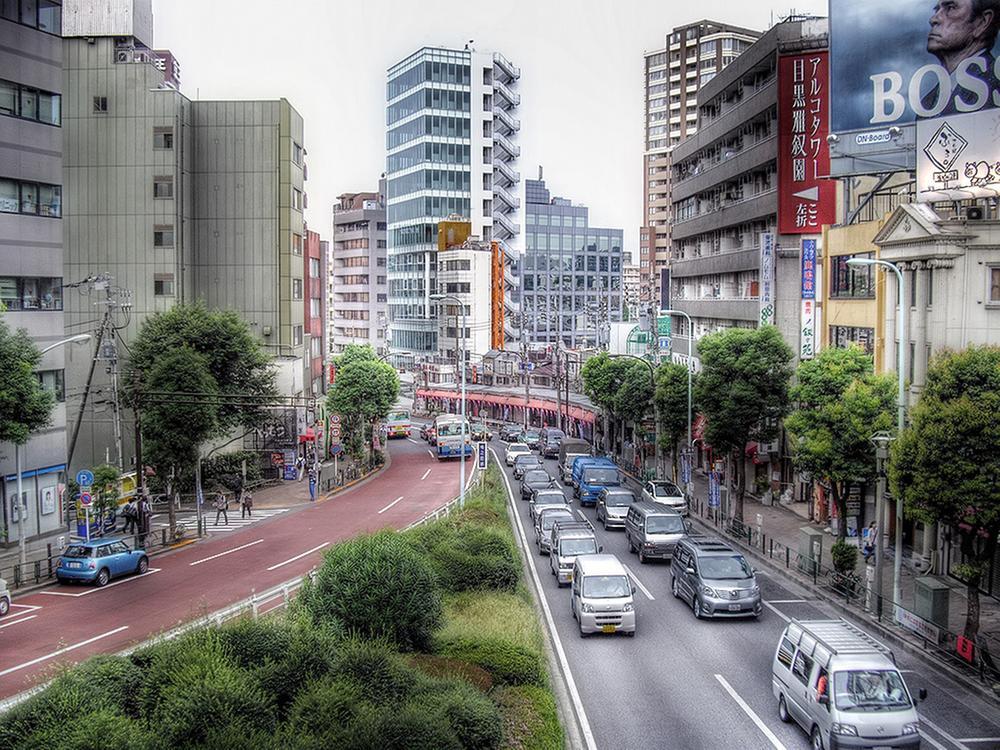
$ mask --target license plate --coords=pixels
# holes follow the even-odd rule
[[[570,573],[567,573],[567,579],[570,581],[572,581],[573,576],[572,572],[568,572]]]
[[[68,567],[76,569],[82,568],[82,564],[78,562],[70,562],[68,566]]]
[[[607,633],[614,633],[615,631],[615,626],[613,625],[603,625],[602,628],[602,632]]]
[[[741,607],[739,604],[729,604],[728,607],[729,611],[740,611]]]

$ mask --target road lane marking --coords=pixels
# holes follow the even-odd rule
[[[195,566],[211,560],[219,558],[263,542],[263,538],[237,547],[196,561],[189,563],[189,566]]]
[[[427,469],[421,478],[421,481],[427,478],[427,477],[431,471],[431,469]]]
[[[271,566],[266,569],[268,571],[272,571],[317,551],[330,544],[329,540],[313,548],[280,563]]]
[[[429,448],[428,447],[427,451],[430,456],[433,457],[435,456],[434,452]]]
[[[973,742],[971,743],[988,742],[1000,742],[1000,737],[981,737],[979,738],[959,738],[958,742],[966,743]]]
[[[407,441],[417,445],[421,444],[418,441],[411,438],[407,437]]]
[[[44,590],[37,593],[44,595],[61,596],[77,598],[109,589],[122,584],[137,580],[162,570],[158,568],[149,568],[146,573],[139,575],[134,575],[108,584],[103,587],[96,587],[77,593]]]
[[[777,750],[786,750],[785,747],[778,738],[752,709],[732,687],[721,674],[714,674],[715,678],[737,703],[740,707],[751,719]]]
[[[951,750],[936,740],[929,734],[924,730],[920,730],[919,734],[923,740],[929,743],[937,750]]]
[[[401,496],[396,499],[380,510],[379,509],[378,514],[382,514],[391,508],[403,499],[403,496]]]
[[[773,604],[786,604],[807,603],[809,600],[801,599],[786,599],[784,600],[768,600]]]
[[[650,601],[655,600],[655,598],[642,582],[638,578],[632,570],[627,566],[623,564],[623,566],[630,577],[636,585],[646,596]]]
[[[578,509],[577,512],[584,522],[588,522],[589,524],[589,520],[588,518],[582,509]]]
[[[9,622],[0,625],[0,629],[1,629],[25,622],[33,619],[37,617],[37,615],[28,615],[28,616]]]
[[[23,608],[28,612],[34,611],[42,608],[41,605],[30,605],[14,603],[11,603],[11,607]]]
[[[0,671],[0,677],[34,665],[69,652],[128,629],[130,626],[121,626],[112,630],[77,643],[57,650],[46,655],[41,656],[27,662]]]
[[[501,472],[508,494],[509,504],[512,510],[525,555],[538,596],[539,603],[542,608],[559,662],[563,672],[587,750],[597,750],[597,746],[578,690],[574,679],[546,597],[540,581],[534,559],[528,548],[528,543],[523,524],[514,499],[514,495],[506,471]],[[499,461],[496,451],[490,448],[495,460]]]
[[[970,750],[961,740],[957,739],[932,722],[923,715],[922,714],[918,714],[921,723],[925,724],[948,741],[955,745],[960,750]]]

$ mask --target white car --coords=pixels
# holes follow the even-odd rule
[[[667,480],[647,481],[643,488],[642,499],[667,506],[683,515],[688,515],[688,505],[683,491],[671,481]]]
[[[513,466],[515,460],[518,455],[523,455],[530,454],[531,450],[527,444],[523,443],[512,443],[505,449],[505,462],[507,466]]]

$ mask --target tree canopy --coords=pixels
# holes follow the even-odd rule
[[[35,372],[42,356],[23,328],[12,333],[4,320],[0,320],[0,412],[0,442],[10,442],[20,446],[26,443],[31,433],[47,425],[55,399],[52,393],[43,387]]]
[[[392,366],[376,358],[369,347],[350,347],[338,358],[336,378],[327,395],[327,406],[330,411],[341,415],[344,442],[350,452],[356,455],[362,450],[366,437],[366,430],[370,430],[375,421],[384,418],[392,407],[399,394],[399,377]]]
[[[661,449],[668,449],[672,452],[674,469],[676,469],[677,444],[686,437],[688,428],[688,373],[685,365],[668,362],[662,362],[657,369],[655,398],[659,422]],[[692,389],[698,379],[692,374]],[[697,404],[692,404],[692,410],[697,408]]]
[[[707,421],[705,437],[715,450],[735,453],[737,488],[734,517],[741,521],[745,488],[744,454],[749,442],[768,442],[777,436],[781,420],[789,410],[789,383],[792,373],[791,363],[793,354],[775,326],[763,326],[757,329],[732,328],[705,336],[697,344],[702,367],[695,396]]]
[[[910,425],[893,445],[890,475],[893,491],[903,496],[907,512],[924,521],[946,523],[958,537],[963,559],[956,571],[966,580],[969,605],[965,628],[965,636],[974,640],[979,630],[979,588],[981,580],[995,554],[1000,523],[1000,409],[1000,346],[981,346],[954,353],[946,353],[933,360],[928,370],[926,385],[919,401],[911,410]]]

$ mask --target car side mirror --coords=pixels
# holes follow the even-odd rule
[[[817,702],[822,705],[827,706],[829,705],[829,698],[828,694],[825,693],[817,695]]]
[[[693,528],[693,524],[691,521],[687,521],[685,524],[686,531],[690,532]]]
[[[686,568],[686,573],[690,575],[694,575],[696,572],[694,568],[693,567],[690,567]]]
[[[922,702],[926,700],[928,696],[928,692],[926,688],[920,688],[918,691],[918,700]]]
[[[634,595],[636,592],[637,591],[636,586],[632,585],[631,588],[631,593]]]
[[[597,547],[599,553],[602,552],[603,552],[603,545],[598,545],[598,549]]]

